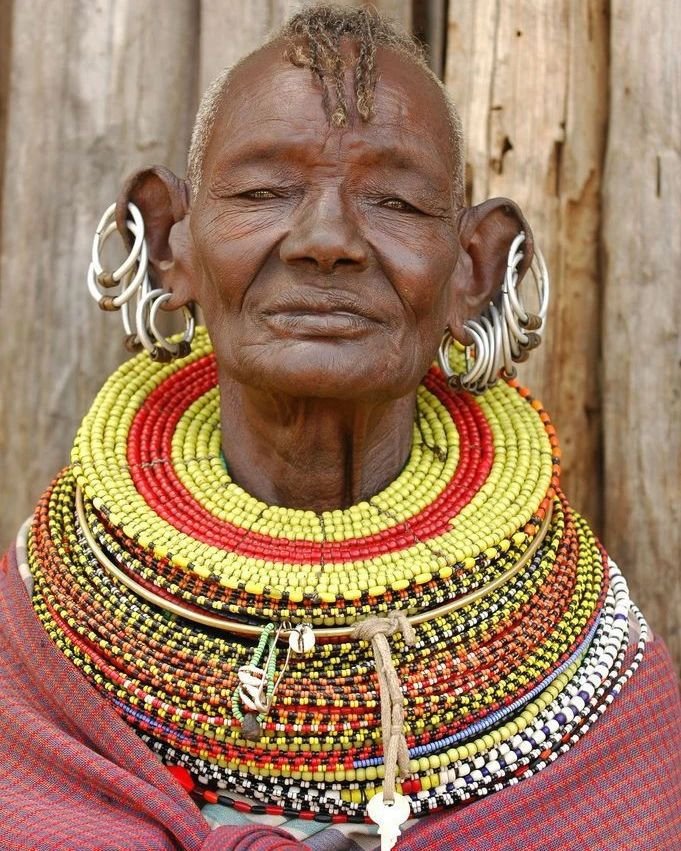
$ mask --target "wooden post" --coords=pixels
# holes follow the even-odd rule
[[[248,3],[226,3],[222,0],[201,0],[200,67],[199,79],[201,94],[223,69],[236,63],[240,58],[256,48],[275,26],[275,17],[272,11],[270,0],[253,0]]]
[[[447,19],[447,9],[445,0],[414,0],[412,10],[412,25],[414,34],[427,48],[430,67],[439,78],[444,77]]]
[[[681,484],[681,290],[678,279],[681,266],[681,73],[681,7],[673,0],[645,4],[614,0],[611,5],[610,127],[604,186],[605,299],[602,328],[604,341],[605,528],[607,545],[629,579],[635,597],[651,624],[667,641],[677,664],[681,667]]]
[[[598,243],[600,219],[599,199],[607,113],[607,14],[604,0],[560,0],[550,3],[480,0],[476,2],[450,3],[445,83],[461,112],[466,136],[466,178],[468,194],[475,204],[491,196],[508,196],[519,203],[545,256],[551,276],[552,299],[546,341],[519,372],[520,377],[544,403],[557,424],[563,447],[563,486],[574,505],[598,527],[601,511],[599,480],[600,463],[599,356],[599,307],[600,297]]]
[[[99,217],[115,197],[121,179],[136,166],[162,161],[182,172],[195,103],[198,6],[191,0],[137,3],[132,0],[71,1],[56,3],[46,0],[23,0],[14,4],[12,28],[0,265],[3,356],[7,364],[0,374],[0,454],[3,460],[4,499],[0,540],[3,550],[54,474],[69,461],[69,451],[78,424],[105,377],[125,356],[118,317],[102,314],[86,292],[85,279],[92,237]]]
[[[5,146],[7,127],[8,97],[9,85],[9,75],[11,59],[11,41],[13,0],[0,0],[0,200],[3,196],[3,187],[5,168]],[[0,235],[2,232],[2,207],[0,203]]]

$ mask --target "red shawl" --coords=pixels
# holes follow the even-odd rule
[[[1,846],[6,849],[234,849],[240,851],[304,848],[283,830],[254,826],[209,828],[195,804],[108,703],[56,649],[36,619],[12,551],[0,563],[0,782]],[[563,851],[568,848],[681,849],[681,706],[675,673],[665,645],[658,639],[649,644],[641,667],[594,728],[573,749],[540,774],[464,808],[430,816],[409,830],[398,844],[398,851],[439,848]]]

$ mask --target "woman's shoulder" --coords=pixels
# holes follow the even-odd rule
[[[641,665],[586,736],[546,769],[527,780],[492,795],[470,806],[431,817],[410,831],[404,847],[415,850],[436,847],[465,847],[472,850],[502,847],[509,851],[535,849],[562,851],[566,848],[681,848],[681,703],[678,679],[670,654],[661,637],[648,641]]]

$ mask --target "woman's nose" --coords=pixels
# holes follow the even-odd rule
[[[288,264],[308,265],[324,272],[330,272],[342,267],[359,271],[367,267],[369,259],[369,248],[359,229],[355,212],[348,208],[337,189],[318,193],[315,197],[308,199],[298,208],[292,225],[280,246],[280,258]]]

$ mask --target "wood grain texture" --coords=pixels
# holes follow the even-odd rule
[[[681,291],[679,284],[681,261],[681,7],[673,0],[644,4],[615,0],[611,4],[610,125],[604,185],[605,300],[603,314],[604,362],[605,482],[605,533],[609,548],[622,567],[648,620],[665,638],[681,668],[681,338]]]
[[[119,318],[103,314],[86,293],[85,276],[93,233],[100,215],[115,196],[121,179],[136,166],[162,161],[182,171],[196,95],[197,5],[191,0],[169,0],[141,4],[128,0],[64,0],[23,0],[14,6],[0,262],[0,314],[3,360],[7,365],[0,372],[0,456],[3,460],[3,507],[0,536],[3,549],[52,477],[67,462],[76,427],[105,378],[124,357]]]
[[[273,0],[252,0],[248,3],[227,3],[222,0],[201,0],[200,57],[199,88],[202,93],[223,68],[233,65],[242,57],[256,48],[276,25],[272,11]]]
[[[600,221],[600,190],[607,115],[607,5],[600,0],[558,0],[549,4],[522,0],[472,0],[450,4],[445,82],[461,112],[466,136],[466,180],[468,193],[474,204],[493,196],[508,196],[520,204],[546,258],[551,277],[552,297],[547,335],[544,344],[519,371],[520,379],[529,385],[551,413],[558,428],[563,448],[563,485],[574,506],[600,527],[600,420],[598,379],[600,294],[598,241]]]
[[[0,200],[3,196],[3,192],[6,136],[7,126],[9,84],[9,76],[11,65],[11,44],[13,0],[0,0]],[[2,231],[2,207],[0,203],[0,235]]]

